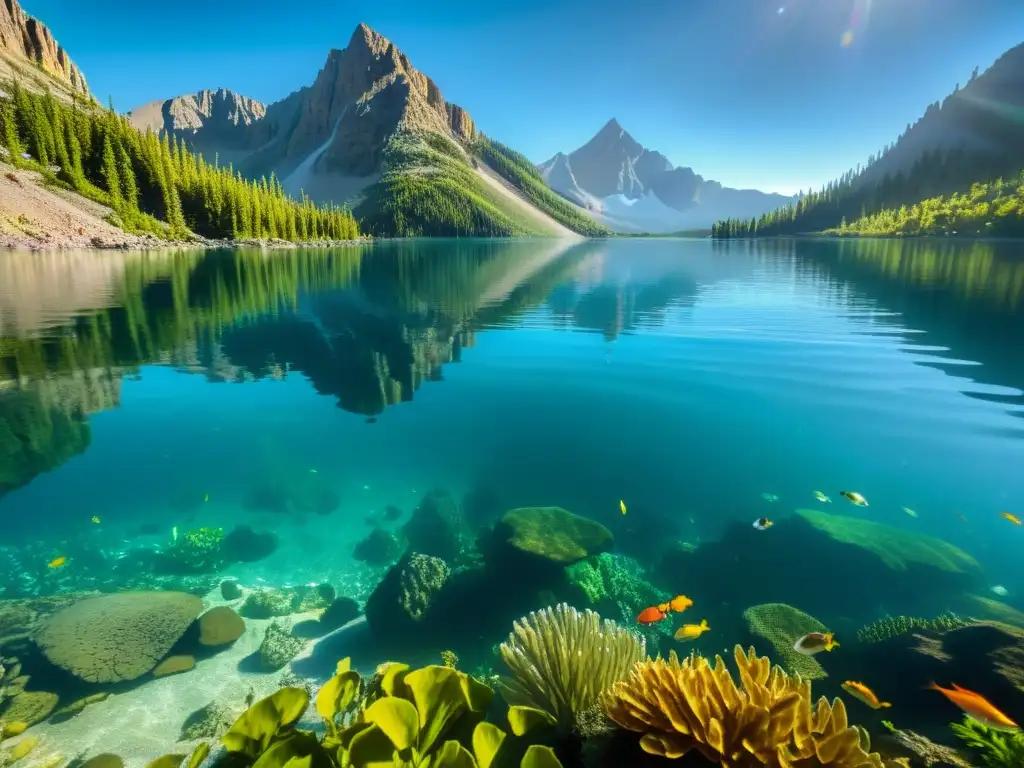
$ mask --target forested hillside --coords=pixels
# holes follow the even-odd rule
[[[277,238],[293,241],[353,239],[358,236],[358,227],[350,211],[334,207],[317,207],[308,200],[294,201],[285,195],[276,179],[244,180],[229,168],[216,167],[186,149],[182,143],[135,129],[112,109],[105,111],[83,103],[64,104],[49,93],[33,94],[15,83],[3,87],[12,97],[0,100],[0,145],[4,160],[16,166],[39,169],[48,182],[67,187],[88,198],[112,207],[117,224],[129,232],[149,232],[163,237],[186,238],[190,232],[209,238]]]
[[[825,230],[827,234],[848,236],[937,235],[947,234],[998,237],[1024,237],[1024,172],[1016,178],[1009,180],[998,179],[992,183],[973,184],[967,192],[929,198],[910,206],[903,205],[898,208],[886,208],[850,222],[844,219],[838,228]]]
[[[611,235],[611,230],[595,221],[580,208],[574,205],[552,190],[544,180],[536,166],[520,153],[481,134],[473,143],[472,152],[489,167],[520,191],[532,204],[578,234],[595,237]]]
[[[1024,167],[1024,124],[1019,117],[1024,103],[1024,45],[1009,50],[982,74],[974,73],[964,88],[957,87],[943,101],[930,104],[917,122],[908,126],[898,139],[863,167],[850,171],[820,190],[801,197],[795,203],[755,219],[720,221],[712,231],[716,238],[807,234],[840,227],[842,221],[852,222],[879,214],[888,222],[887,212],[918,205],[934,211],[937,197],[950,201],[963,199],[974,184],[989,188],[992,179],[1015,179]]]
[[[424,236],[501,237],[552,234],[539,227],[535,208],[514,198],[510,198],[521,203],[520,210],[509,205],[509,198],[492,188],[473,166],[477,161],[449,139],[434,133],[404,134],[391,137],[384,154],[385,172],[379,181],[368,188],[354,211],[362,229],[370,234],[400,237]],[[503,162],[502,170],[494,169],[521,191],[529,203],[568,229],[583,235],[605,235],[608,231],[568,204],[561,209],[558,196],[519,168],[519,164],[500,150],[492,150],[487,156]]]

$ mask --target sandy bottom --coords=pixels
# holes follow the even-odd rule
[[[178,741],[182,725],[192,713],[215,700],[239,714],[244,710],[246,696],[251,691],[257,700],[280,688],[284,676],[305,678],[317,686],[333,674],[337,661],[348,654],[363,675],[371,675],[381,659],[376,657],[365,621],[361,617],[328,636],[309,642],[305,650],[285,669],[270,673],[256,671],[251,655],[258,650],[268,621],[246,619],[247,631],[233,646],[211,658],[200,661],[190,672],[159,679],[150,679],[133,690],[110,696],[106,700],[89,706],[78,715],[64,722],[39,724],[29,729],[24,735],[5,744],[12,744],[23,738],[40,737],[40,744],[20,765],[26,768],[61,765],[107,752],[119,755],[127,768],[142,768],[149,762],[165,754],[190,752],[199,741]],[[228,603],[212,592],[206,599],[211,607],[224,604],[236,606],[242,601]],[[314,614],[296,614],[291,617],[294,624],[314,618]],[[308,715],[311,728],[317,725],[312,706]]]
[[[112,210],[72,192],[51,188],[41,184],[41,176],[34,171],[17,170],[3,163],[0,167],[0,247],[26,249],[60,249],[94,247],[135,248],[151,247],[159,242],[155,237],[130,235],[104,219]]]

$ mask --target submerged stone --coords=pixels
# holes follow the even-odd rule
[[[514,509],[504,514],[495,528],[495,534],[517,550],[562,565],[569,565],[585,558],[612,549],[613,537],[611,531],[596,521],[575,514],[560,507],[529,507]]]

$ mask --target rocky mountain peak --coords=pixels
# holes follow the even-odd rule
[[[46,25],[26,13],[16,0],[4,0],[0,5],[0,57],[5,60],[0,63],[0,76],[17,77],[31,87],[36,78],[33,69],[23,65],[30,64],[43,70],[69,93],[89,97],[89,90],[84,76],[64,49],[59,45]]]
[[[140,130],[151,130],[157,133],[163,132],[184,137],[191,141],[194,148],[201,151],[215,142],[219,147],[237,146],[245,141],[244,134],[247,127],[263,119],[266,113],[266,104],[224,88],[213,90],[208,89],[170,99],[153,101],[132,110],[129,114],[130,122]]]

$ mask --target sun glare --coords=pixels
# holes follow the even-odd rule
[[[872,0],[855,0],[853,8],[851,12],[847,27],[840,37],[840,45],[843,47],[850,47],[856,38],[867,26],[871,11]]]

